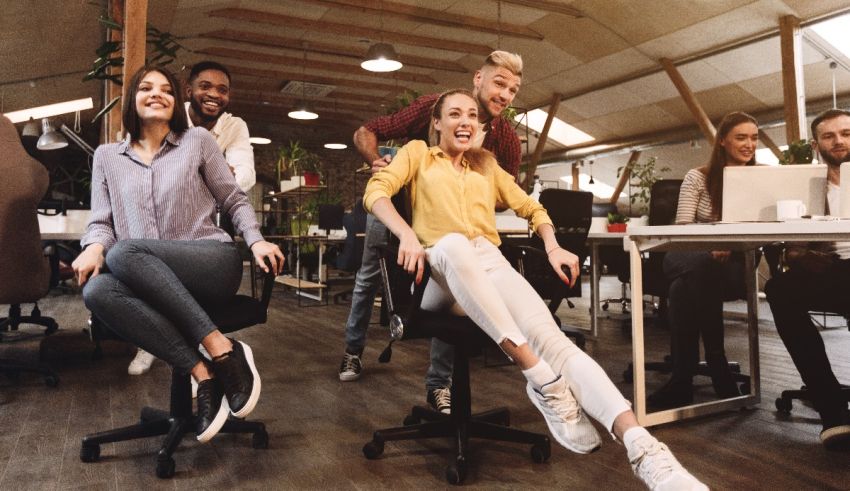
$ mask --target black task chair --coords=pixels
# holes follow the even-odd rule
[[[346,238],[341,252],[336,259],[336,265],[337,269],[351,273],[355,273],[359,270],[362,260],[365,238],[363,235],[366,229],[367,214],[362,202],[362,198],[358,198],[351,213],[346,213],[341,220],[346,233]],[[343,291],[335,293],[333,297],[335,304],[347,299],[351,296],[354,288],[350,288]]]
[[[452,484],[461,484],[467,476],[467,451],[469,439],[474,438],[531,444],[531,457],[536,462],[546,462],[551,455],[550,438],[545,435],[509,428],[510,415],[507,408],[500,408],[472,415],[469,370],[469,358],[480,353],[485,345],[492,342],[469,318],[421,310],[420,304],[431,270],[427,266],[425,276],[419,285],[414,285],[413,278],[396,264],[397,251],[391,246],[380,250],[380,267],[383,279],[384,301],[389,315],[392,340],[380,358],[383,363],[390,360],[392,341],[436,337],[456,347],[452,378],[451,414],[447,415],[423,406],[415,406],[404,420],[404,426],[374,431],[372,440],[362,447],[367,459],[376,459],[384,452],[385,442],[440,437],[452,438],[456,445],[456,455],[445,471],[446,480]],[[406,199],[401,192],[393,200],[402,216],[408,217]]]
[[[572,339],[579,348],[585,349],[585,337],[579,328],[564,326],[556,313],[562,302],[566,301],[570,308],[575,308],[569,297],[581,297],[581,277],[577,278],[576,282],[572,288],[564,284],[553,270],[543,249],[542,240],[535,236],[529,241],[530,245],[505,244],[501,249],[505,256],[535,289],[544,300],[549,300],[548,307],[558,325],[564,333]],[[540,203],[545,207],[553,222],[558,243],[565,249],[579,256],[579,264],[583,263],[588,253],[586,243],[591,221],[592,193],[587,192],[549,188],[543,190],[540,196]]]
[[[41,244],[37,213],[38,202],[48,189],[49,179],[47,169],[25,152],[14,126],[7,117],[0,115],[0,173],[4,177],[0,181],[0,304],[10,304],[8,317],[0,318],[0,331],[17,331],[20,324],[34,324],[46,327],[45,334],[53,334],[59,327],[53,318],[41,315],[37,302],[48,293],[50,274],[49,265]],[[12,360],[0,360],[0,370],[15,379],[21,372],[33,372],[43,374],[47,385],[55,386],[59,383],[56,374],[45,365],[24,363]],[[21,304],[34,304],[31,314],[27,316],[21,314]]]
[[[97,462],[100,457],[100,445],[109,443],[156,436],[166,435],[156,457],[156,477],[169,478],[175,475],[175,462],[172,455],[185,435],[193,433],[196,427],[196,417],[192,412],[191,375],[172,372],[170,390],[170,407],[168,411],[147,407],[141,409],[140,423],[88,435],[82,438],[80,457],[83,462]],[[229,302],[210,308],[206,311],[214,323],[222,333],[229,333],[251,326],[266,323],[267,311],[274,285],[274,275],[268,262],[270,272],[264,274],[261,299],[257,299],[251,296],[237,295]],[[220,433],[252,433],[252,448],[263,449],[268,448],[268,435],[263,422],[245,421],[231,418],[225,424]],[[95,342],[120,338],[94,317],[90,322],[90,334]]]

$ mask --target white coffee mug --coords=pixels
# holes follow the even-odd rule
[[[787,220],[800,219],[807,211],[806,205],[800,200],[780,200],[776,202],[777,220],[782,221]]]

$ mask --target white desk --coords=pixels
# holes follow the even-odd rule
[[[633,354],[634,380],[634,409],[640,424],[650,426],[700,415],[752,405],[760,402],[760,395],[756,277],[753,251],[762,245],[783,241],[850,241],[850,220],[836,221],[805,221],[761,223],[713,224],[697,224],[673,226],[637,227],[630,228],[625,241],[631,260]],[[749,352],[750,364],[751,391],[749,395],[697,404],[651,413],[646,412],[645,389],[642,274],[641,253],[651,251],[669,251],[674,250],[737,250],[748,251],[745,270],[753,273],[746,275],[750,348]]]

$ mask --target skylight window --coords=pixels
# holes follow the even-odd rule
[[[583,173],[579,173],[579,188],[581,191],[585,191],[593,193],[595,197],[603,199],[609,199],[613,194],[615,188],[601,181],[598,177],[594,178],[594,183],[590,184],[590,175]],[[572,188],[572,175],[565,175],[559,179],[567,184],[567,190]]]
[[[845,14],[825,21],[814,24],[808,27],[812,30],[845,56],[850,58],[850,36],[847,34],[850,29],[850,14]]]
[[[548,134],[548,138],[564,146],[571,146],[595,140],[595,138],[591,136],[555,117],[553,121]],[[539,109],[535,109],[525,114],[518,114],[515,118],[516,121],[541,134],[549,113]]]

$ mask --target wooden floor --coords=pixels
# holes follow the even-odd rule
[[[62,330],[47,340],[48,356],[61,378],[58,388],[46,388],[37,376],[25,374],[17,385],[0,380],[0,489],[200,489],[233,487],[241,489],[445,489],[444,467],[452,452],[451,442],[438,439],[421,443],[388,443],[383,458],[369,462],[360,451],[374,429],[399,424],[410,406],[424,401],[423,377],[428,361],[425,341],[396,343],[391,364],[377,364],[377,355],[385,346],[386,330],[374,325],[365,354],[365,371],[359,382],[341,383],[337,377],[348,305],[303,307],[279,286],[274,296],[268,324],[247,330],[237,335],[253,347],[263,379],[263,396],[251,418],[265,421],[271,437],[269,450],[253,450],[248,436],[219,435],[208,445],[186,440],[176,454],[177,474],[172,480],[158,480],[153,473],[158,440],[150,439],[104,446],[100,463],[84,464],[79,459],[80,439],[84,434],[136,422],[142,405],[167,406],[169,371],[165,364],[157,361],[149,374],[132,378],[125,373],[133,351],[121,343],[108,344],[103,361],[89,361],[91,346],[81,331],[87,315],[77,294],[53,295],[41,303],[42,311],[58,319]],[[713,489],[850,489],[850,454],[826,452],[818,442],[819,423],[815,411],[796,402],[790,419],[779,417],[772,402],[782,389],[799,386],[799,378],[769,319],[769,310],[764,306],[760,331],[763,401],[758,407],[654,428],[653,433],[669,445],[681,462]],[[549,463],[532,464],[527,446],[473,441],[468,487],[472,489],[644,489],[629,468],[622,445],[606,438],[602,449],[591,455],[577,455],[554,445]],[[523,377],[514,366],[488,366],[479,358],[472,368],[473,401],[477,410],[506,404],[512,410],[512,425],[545,433],[545,422],[525,397]],[[589,343],[588,352],[599,361],[628,398],[632,387],[622,382],[622,372],[631,357],[629,340],[616,319],[603,320],[600,338]],[[845,328],[823,332],[840,379],[850,381],[850,335]],[[729,358],[746,357],[744,323],[733,320],[727,329]],[[0,355],[35,359],[38,340],[0,345]],[[565,322],[587,326],[587,300],[578,300],[576,310],[561,310]],[[667,332],[648,328],[652,356],[663,354]],[[605,278],[603,294],[619,292],[615,279]],[[710,396],[710,383],[700,382],[700,397]],[[649,375],[653,387],[664,381],[664,375]]]

